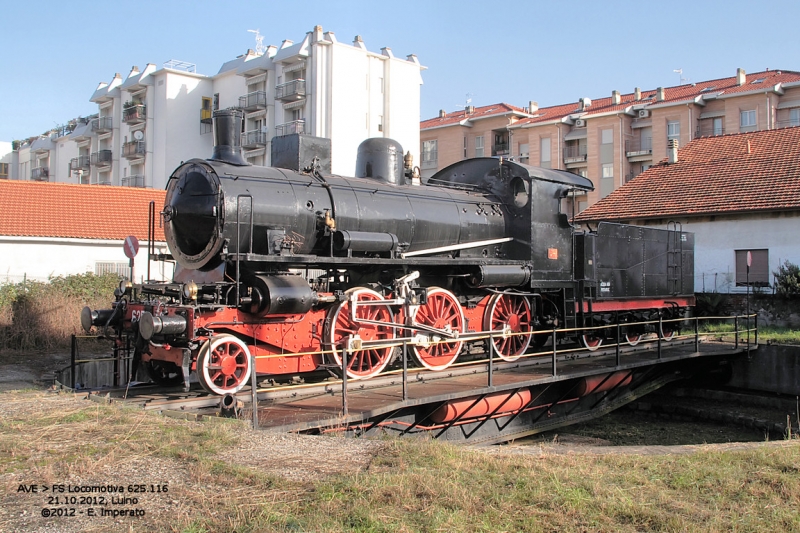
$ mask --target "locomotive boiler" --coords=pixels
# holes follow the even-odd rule
[[[218,394],[240,391],[254,371],[264,377],[292,376],[315,372],[346,372],[349,378],[369,378],[383,371],[399,353],[398,346],[405,343],[419,364],[431,370],[442,370],[453,364],[466,347],[483,346],[504,360],[514,360],[543,345],[549,337],[535,332],[561,330],[560,337],[580,339],[589,349],[596,349],[617,328],[604,327],[618,321],[628,343],[635,344],[649,329],[640,323],[657,316],[676,318],[693,304],[693,237],[676,226],[666,230],[603,223],[591,231],[579,231],[570,224],[569,201],[594,188],[588,179],[563,171],[544,169],[496,158],[469,159],[444,168],[423,184],[399,144],[391,139],[368,139],[358,149],[355,178],[329,173],[330,145],[324,140],[301,135],[273,139],[273,167],[250,166],[242,159],[238,139],[242,114],[235,109],[215,112],[215,147],[211,159],[186,161],[171,174],[161,215],[171,258],[177,263],[174,283],[122,283],[112,310],[84,310],[81,321],[87,330],[94,326],[135,341],[134,361],[144,364],[154,380],[165,385],[183,383],[187,388],[192,371],[205,389]],[[668,339],[674,334],[674,326],[661,327],[656,333]]]

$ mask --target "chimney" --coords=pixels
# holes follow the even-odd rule
[[[528,112],[531,114],[536,113],[538,110],[538,102],[534,101],[529,101]]]
[[[617,105],[621,103],[621,96],[619,91],[617,90],[613,90],[612,93],[612,104]]]
[[[642,98],[641,90],[639,87],[635,87],[634,92],[634,98],[636,101],[640,101]]]
[[[737,72],[736,76],[737,80],[737,85],[741,86],[745,84],[746,82],[746,74],[743,68],[737,68]]]
[[[674,164],[678,162],[678,139],[670,139],[668,142],[668,164]]]
[[[363,40],[361,35],[356,35],[353,41],[353,46],[359,48],[366,50],[366,47]]]
[[[465,114],[469,115],[470,114],[474,113],[475,108],[471,105],[467,106],[465,106]]]
[[[439,112],[439,118],[446,118],[447,116],[447,114],[445,110],[441,109]]]
[[[665,89],[662,87],[658,87],[656,91],[656,100],[659,101],[664,101],[665,99]]]
[[[213,111],[214,140],[214,146],[211,160],[220,161],[240,166],[248,165],[242,155],[242,150],[240,142],[240,132],[242,131],[243,111],[235,109]]]
[[[584,112],[587,108],[591,106],[592,102],[590,98],[581,98],[579,101],[579,109]]]

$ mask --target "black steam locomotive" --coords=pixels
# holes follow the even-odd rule
[[[483,344],[505,360],[514,360],[543,345],[549,336],[535,332],[554,329],[594,350],[618,328],[605,327],[620,320],[626,341],[634,345],[649,329],[640,323],[655,317],[677,318],[693,303],[693,236],[676,226],[666,230],[603,223],[592,231],[578,231],[571,225],[566,200],[593,189],[590,180],[564,171],[538,168],[496,158],[469,159],[449,166],[422,183],[399,144],[389,139],[368,139],[359,148],[356,177],[330,175],[330,141],[301,135],[274,138],[272,148],[273,168],[247,165],[237,144],[242,115],[236,110],[215,113],[215,151],[210,160],[193,159],[179,166],[170,177],[162,215],[167,243],[177,265],[174,283],[123,284],[111,311],[83,310],[83,327],[104,326],[136,341],[134,359],[144,364],[154,379],[163,384],[187,383],[193,370],[204,388],[218,394],[238,391],[249,380],[254,355],[256,373],[267,376],[292,375],[338,368],[352,378],[369,378],[381,372],[397,354],[397,346],[405,342],[421,366],[440,371],[455,362],[465,345]],[[670,340],[675,327],[664,324],[656,333]]]

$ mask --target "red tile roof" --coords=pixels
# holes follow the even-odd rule
[[[779,84],[794,82],[800,82],[800,72],[790,71],[771,70],[747,74],[744,85],[738,85],[736,76],[664,88],[664,101],[657,100],[656,90],[641,90],[641,99],[636,101],[634,93],[621,94],[619,104],[613,104],[611,96],[592,100],[592,104],[582,112],[576,102],[540,108],[534,113],[532,118],[523,118],[515,123],[514,127],[555,121],[572,114],[581,114],[586,119],[598,114],[620,112],[632,106],[642,106],[672,104],[694,99],[701,96],[712,95],[724,96],[751,91],[767,91]],[[421,122],[421,130],[438,126],[457,124],[466,118],[464,111],[458,111],[454,113],[448,113],[447,117],[430,119]],[[496,104],[475,109],[475,113],[471,114],[470,118],[478,116],[479,112],[486,116],[514,111],[524,113],[524,109],[506,104]]]
[[[467,119],[473,120],[479,118],[485,118],[493,116],[498,116],[510,113],[517,114],[522,116],[527,114],[525,109],[503,103],[480,107],[475,107],[473,111],[467,114],[467,109],[449,113],[444,117],[438,117],[420,122],[420,127],[422,130],[435,127],[456,124]]]
[[[121,240],[132,234],[141,240],[146,240],[148,233],[148,210],[150,201],[155,201],[157,213],[162,210],[166,191],[162,190],[25,181],[0,180],[0,236],[17,236]],[[164,241],[163,231],[156,222],[156,241]]]
[[[679,150],[677,163],[669,164],[664,160],[576,216],[576,222],[589,222],[603,220],[624,220],[764,211],[800,210],[800,127],[787,128],[696,139]]]

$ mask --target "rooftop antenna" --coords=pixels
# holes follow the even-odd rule
[[[467,93],[466,96],[466,100],[465,104],[456,104],[456,106],[454,107],[466,108],[470,106],[472,102],[473,93]]]
[[[674,69],[673,72],[678,74],[679,76],[679,85],[683,85],[684,83],[689,81],[689,78],[684,78],[683,76],[683,72],[682,68],[678,68],[680,69]]]
[[[260,33],[260,29],[246,31],[250,32],[255,34],[256,46],[256,54],[261,55],[265,52],[265,48],[263,42],[264,37]]]

